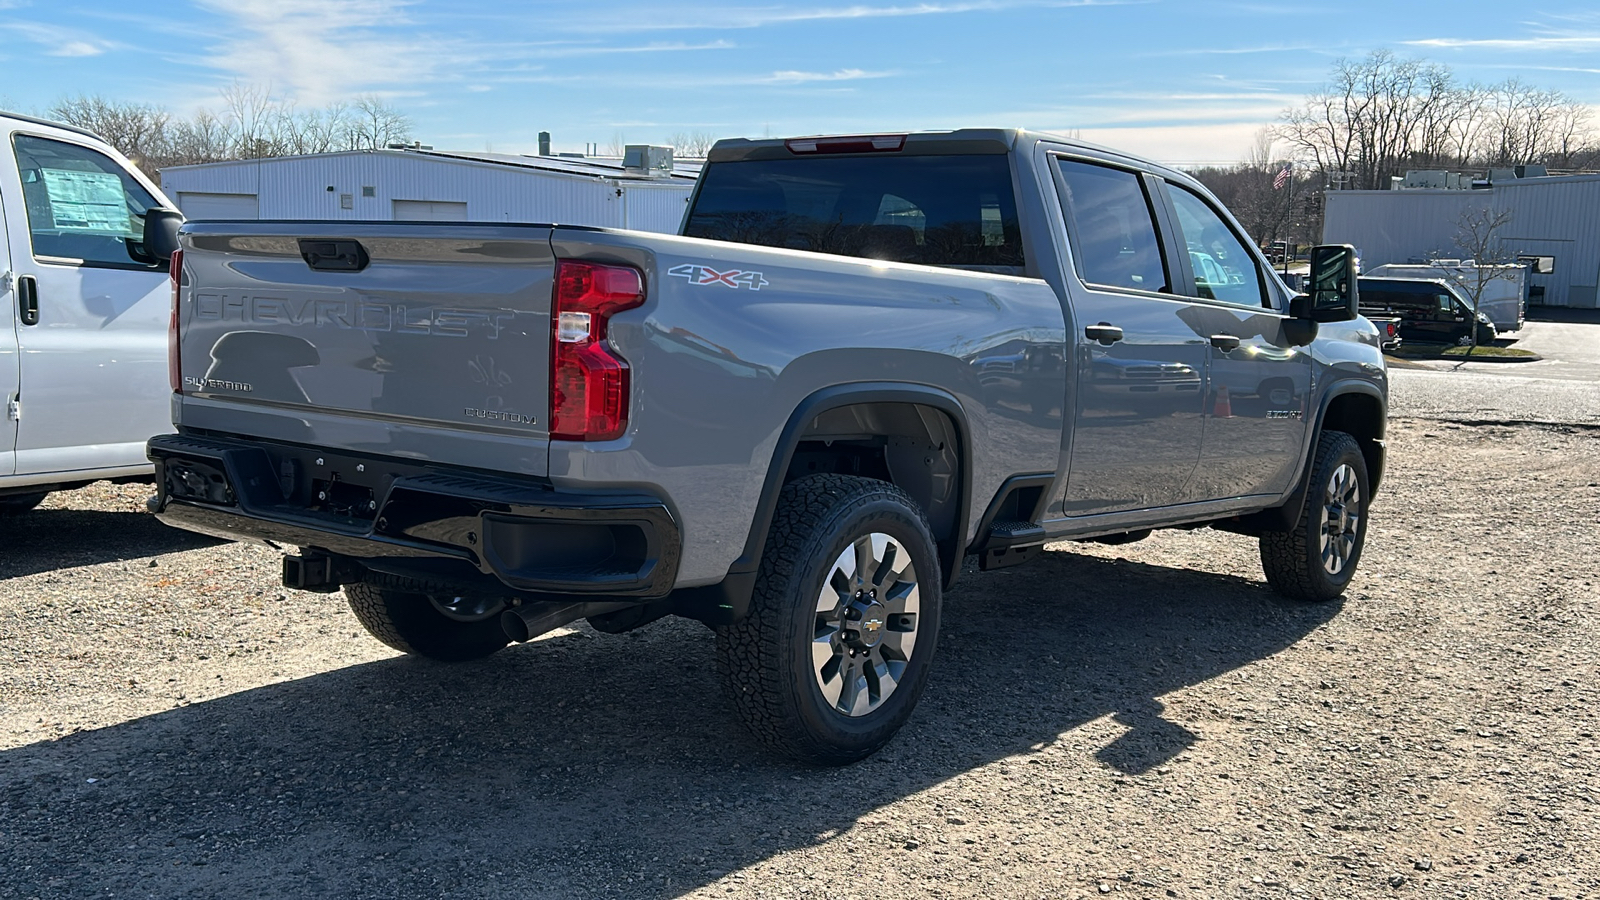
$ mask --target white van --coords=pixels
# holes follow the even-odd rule
[[[168,267],[142,252],[147,210],[172,206],[156,186],[111,147],[87,131],[23,116],[0,112],[4,149],[0,153],[0,308],[10,319],[0,330],[0,390],[7,411],[0,425],[0,514],[30,510],[50,491],[71,488],[102,479],[142,479],[154,472],[143,449],[147,438],[170,430],[170,390],[167,373],[167,343],[171,298]]]

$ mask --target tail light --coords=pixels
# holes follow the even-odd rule
[[[903,150],[907,135],[872,135],[790,139],[785,141],[786,148],[793,154],[892,152]]]
[[[606,343],[608,320],[615,313],[641,305],[645,298],[641,272],[630,267],[564,260],[557,263],[552,316],[553,320],[550,435],[555,440],[596,441],[616,439],[624,433],[627,422],[629,383],[628,363],[612,352]]]
[[[179,325],[179,307],[183,252],[180,248],[174,251],[170,259],[171,307],[168,342],[169,386],[174,393],[182,393],[182,383]]]

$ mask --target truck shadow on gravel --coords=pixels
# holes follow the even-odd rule
[[[1049,742],[1084,740],[1075,730],[1109,715],[1129,730],[1098,749],[1099,762],[1121,772],[1146,772],[1196,743],[1197,735],[1161,717],[1160,697],[1272,655],[1302,639],[1339,612],[1340,604],[1302,605],[1279,600],[1258,582],[1226,575],[1051,552],[1032,566],[968,577],[949,597],[935,676],[913,721],[883,753],[837,771],[796,767],[768,757],[746,739],[715,679],[710,632],[690,622],[668,622],[621,637],[575,632],[513,649],[482,662],[448,668],[400,658],[343,668],[0,753],[0,898],[137,892],[154,896],[316,897],[676,897],[745,867],[850,830],[886,805],[1000,760],[1021,761]],[[1023,776],[1031,797],[1058,769],[1028,767]],[[1010,815],[1002,794],[984,799],[976,817]],[[853,852],[908,853],[901,838]],[[870,831],[878,842],[896,829]]]
[[[66,568],[137,559],[216,546],[226,542],[164,525],[152,515],[144,513],[57,508],[36,510],[0,519],[0,580]]]

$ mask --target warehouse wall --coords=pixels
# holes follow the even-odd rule
[[[1455,243],[1461,216],[1470,209],[1484,207],[1513,213],[1502,236],[1508,255],[1543,255],[1555,257],[1555,271],[1549,275],[1529,275],[1530,286],[1541,289],[1545,305],[1600,308],[1600,178],[1600,174],[1502,182],[1489,190],[1331,191],[1327,193],[1323,237],[1324,243],[1349,243],[1360,249],[1364,269],[1386,264],[1402,264],[1437,256],[1462,257]]]
[[[163,170],[162,185],[167,194],[255,195],[260,219],[392,220],[396,200],[426,203],[466,203],[468,221],[571,224],[675,232],[693,185],[687,181],[635,184],[594,177],[427,156],[399,151],[380,151],[259,160]],[[401,209],[421,208],[402,202]]]

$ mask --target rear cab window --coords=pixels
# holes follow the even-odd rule
[[[150,268],[155,264],[143,251],[143,216],[156,202],[153,196],[119,164],[103,153],[72,143],[18,133],[13,138],[13,148],[21,178],[33,257],[91,267]]]
[[[1004,155],[915,155],[885,154],[873,156],[826,156],[717,162],[707,167],[683,232],[685,236],[888,261],[983,270],[1022,276],[1025,263],[1009,157]]]

